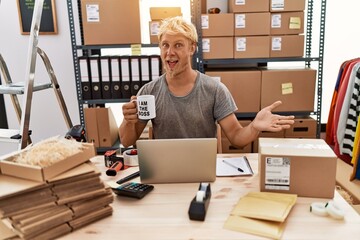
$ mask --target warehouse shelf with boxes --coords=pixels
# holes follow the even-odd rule
[[[191,0],[183,4],[190,7],[191,20],[197,28],[199,36],[198,50],[193,58],[193,65],[200,71],[217,78],[229,88],[239,108],[236,114],[240,122],[252,120],[260,109],[276,100],[280,100],[284,103],[275,111],[285,115],[296,115],[294,129],[280,133],[279,137],[307,137],[316,138],[320,137],[323,57],[326,1],[300,0],[282,0],[278,1],[270,0],[248,1]],[[149,76],[144,82],[141,78],[142,67],[146,65],[147,72],[157,72],[152,77],[156,78],[161,72],[161,60],[153,55],[154,60],[144,60],[137,56],[115,56],[116,59],[104,60],[100,53],[105,49],[132,47],[143,49],[157,47],[155,34],[160,19],[170,15],[181,15],[181,11],[175,7],[163,8],[167,11],[154,11],[148,24],[150,43],[141,43],[140,18],[139,5],[145,1],[102,1],[78,0],[79,22],[81,37],[81,44],[76,42],[76,35],[72,1],[68,0],[69,16],[75,68],[81,122],[84,123],[83,105],[101,104],[128,101],[130,96],[144,83],[152,80]],[[105,98],[101,95],[92,94],[97,97],[84,97],[84,79],[93,78],[93,65],[100,66],[96,74],[102,82],[98,88],[106,85],[102,79],[104,75],[102,65],[103,61],[110,70],[108,83],[114,85],[114,77],[111,71],[126,68],[131,72],[133,63],[136,62],[141,76],[133,78],[119,75],[121,84],[118,88],[122,90],[120,94]],[[92,69],[82,74],[81,65]],[[256,143],[252,143],[251,151],[256,151]],[[219,11],[210,11],[208,10],[215,8]],[[313,53],[314,49],[318,50],[317,54]],[[235,149],[234,152],[243,150]],[[100,55],[94,57],[94,53]]]

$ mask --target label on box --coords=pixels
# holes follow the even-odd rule
[[[153,36],[157,36],[159,31],[160,26],[160,22],[152,22],[150,25],[150,35]]]
[[[246,0],[235,0],[235,5],[245,5]]]
[[[235,28],[245,28],[246,26],[246,15],[244,14],[236,14],[235,17]]]
[[[237,38],[236,41],[236,51],[246,51],[246,38]]]
[[[203,52],[210,52],[210,39],[204,39],[203,37],[202,42],[202,48]]]
[[[284,10],[284,0],[272,0],[271,3],[271,9],[275,11],[280,11]]]
[[[99,5],[97,4],[86,4],[86,8],[87,22],[100,22],[99,9]]]
[[[293,87],[292,83],[285,83],[281,84],[282,86],[282,93],[283,95],[292,94],[293,92]]]
[[[209,29],[209,16],[207,15],[202,15],[201,18],[201,23],[202,29]]]
[[[271,50],[274,51],[281,51],[281,47],[282,39],[281,37],[273,37],[272,40],[272,45]]]
[[[301,29],[301,21],[300,17],[292,17],[290,18],[289,29]]]
[[[271,28],[281,28],[281,14],[274,14],[272,15],[271,24]]]
[[[289,190],[290,188],[290,159],[285,157],[266,157],[265,160],[265,189],[274,190]]]

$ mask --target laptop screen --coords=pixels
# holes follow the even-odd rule
[[[204,182],[211,182],[215,181],[216,175],[217,140],[216,138],[185,138],[183,139],[160,139],[138,140],[136,144],[138,155],[140,174],[141,183],[171,183]]]

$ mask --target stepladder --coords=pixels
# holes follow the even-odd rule
[[[49,59],[45,52],[38,46],[38,38],[39,34],[41,17],[44,3],[44,0],[35,0],[35,1],[29,38],[29,43],[26,68],[26,74],[23,82],[13,82],[10,75],[9,70],[4,59],[0,53],[0,69],[2,76],[2,85],[0,85],[0,94],[6,94],[10,95],[13,107],[19,122],[19,129],[0,129],[0,141],[11,142],[16,142],[19,144],[18,149],[20,150],[31,144],[30,117],[33,97],[33,93],[39,91],[52,88],[53,89],[66,124],[69,129],[73,127],[62,93],[53,68]],[[50,79],[47,83],[38,84],[35,80],[36,60],[38,55],[40,56]],[[21,104],[17,95],[23,95]]]

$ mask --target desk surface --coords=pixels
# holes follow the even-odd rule
[[[224,223],[240,197],[251,191],[259,191],[259,183],[257,154],[247,154],[255,175],[248,177],[218,177],[215,182],[211,183],[212,195],[206,217],[204,222],[190,220],[188,216],[188,210],[190,202],[197,192],[199,183],[174,184],[152,184],[156,187],[152,192],[140,200],[116,196],[112,205],[114,211],[112,216],[93,223],[61,238],[62,239],[153,239],[228,239],[265,239],[262,237],[229,230],[223,228]],[[355,239],[360,236],[360,216],[336,191],[334,200],[345,212],[345,219],[341,221],[326,217],[316,216],[309,212],[310,203],[317,201],[325,201],[328,199],[304,198],[300,197],[288,216],[282,239]],[[135,166],[118,173],[116,177],[106,177],[103,157],[98,156],[92,159],[96,166],[103,172],[102,177],[103,181],[116,180],[138,170]],[[139,177],[133,181],[139,181]]]

